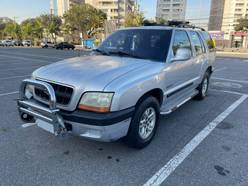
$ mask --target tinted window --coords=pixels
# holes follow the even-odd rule
[[[190,31],[191,41],[192,39],[192,44],[195,49],[196,53],[196,55],[202,54],[203,53],[203,49],[202,46],[201,41],[197,33],[193,31]]]
[[[211,50],[215,49],[215,44],[213,40],[210,35],[206,32],[201,32],[201,34],[203,38],[208,46],[209,49]]]
[[[190,50],[191,50],[191,46],[189,38],[186,32],[184,31],[175,31],[175,33],[173,45],[173,52],[174,56],[175,56],[178,49],[181,48],[186,48]]]
[[[170,43],[171,35],[172,31],[168,30],[136,29],[130,30],[121,30],[114,33],[107,38],[98,49],[102,50],[110,55],[121,55],[126,54],[127,57],[133,57],[152,60],[157,61],[165,61],[167,56]]]

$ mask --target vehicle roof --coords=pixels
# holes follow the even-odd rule
[[[190,30],[197,31],[206,32],[208,31],[203,31],[199,29],[195,28],[194,30],[194,28],[180,27],[163,26],[141,26],[139,27],[133,27],[123,28],[120,30],[131,30],[135,29],[138,30],[136,29],[145,30],[151,30],[149,29],[156,30]]]

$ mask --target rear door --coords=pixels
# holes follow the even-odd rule
[[[201,74],[202,63],[203,65],[206,61],[207,60],[206,49],[200,36],[198,32],[194,31],[189,31],[189,33],[193,49],[194,54],[193,55],[193,64],[192,73],[194,76],[194,78],[200,78]]]
[[[209,54],[208,53],[210,61],[210,62],[214,62],[215,61],[216,53],[216,48],[214,40],[213,40],[208,32],[202,32],[200,33],[202,37],[208,48]]]

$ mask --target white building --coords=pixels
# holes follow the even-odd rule
[[[248,0],[225,0],[224,7],[222,25],[221,30],[224,31],[225,31],[225,33],[230,33],[235,31],[235,25],[238,24],[237,20],[241,18],[248,18]],[[228,37],[227,34],[226,34],[226,38]]]
[[[248,18],[248,0],[212,0],[211,3],[212,3],[210,16],[209,25],[209,30],[221,31],[225,33],[224,36],[224,41],[229,42],[228,46],[243,47],[248,48],[248,36],[247,32],[235,32],[235,27],[238,23],[238,19],[243,18]]]
[[[165,20],[185,20],[186,4],[186,0],[157,0],[157,4],[156,15],[157,18],[161,18]]]
[[[76,4],[83,4],[84,2],[84,0],[57,0],[57,15],[62,17],[64,14],[64,13],[68,11],[71,7],[72,6]]]
[[[107,20],[113,20],[117,21],[121,24],[124,23],[125,17],[133,10],[134,6],[134,0],[85,0],[85,3],[89,4],[96,8],[101,10],[106,13],[107,17]]]

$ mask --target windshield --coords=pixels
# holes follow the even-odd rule
[[[165,61],[168,53],[172,30],[162,30],[148,29],[150,30],[142,29],[133,29],[131,30],[121,30],[114,33],[107,38],[99,47],[99,48],[95,50],[105,55],[116,55],[130,57],[145,59],[156,61]]]

